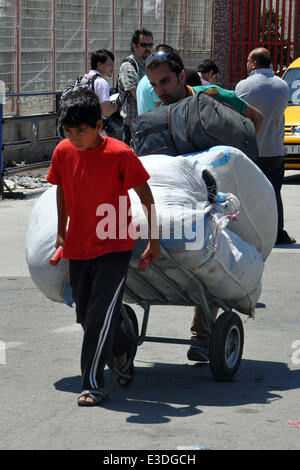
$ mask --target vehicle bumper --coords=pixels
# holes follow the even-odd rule
[[[284,141],[285,148],[286,150],[286,154],[284,158],[284,164],[286,169],[300,169],[300,135],[298,136],[295,135],[291,136],[285,136]]]

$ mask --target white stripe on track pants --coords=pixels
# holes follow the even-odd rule
[[[132,251],[107,253],[97,258],[88,260],[70,260],[70,282],[72,289],[73,299],[76,305],[77,322],[82,325],[84,332],[81,355],[82,389],[95,389],[104,386],[104,378],[103,374],[106,362],[113,352],[114,357],[120,356],[130,348],[131,340],[120,328],[121,317],[120,312],[120,307],[125,286],[127,271]]]

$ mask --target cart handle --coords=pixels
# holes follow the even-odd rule
[[[58,247],[49,261],[50,265],[55,266],[58,264],[62,256],[62,252],[63,248],[61,245],[60,247]]]
[[[138,269],[143,271],[146,270],[152,259],[152,255],[149,255],[145,258],[140,260],[138,267]]]

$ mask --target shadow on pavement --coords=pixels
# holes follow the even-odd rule
[[[113,375],[109,370],[105,371],[107,388],[109,392],[109,396],[102,407],[113,411],[130,413],[126,422],[148,424],[169,422],[171,417],[185,417],[202,413],[201,406],[232,406],[240,406],[252,404],[265,404],[281,398],[280,391],[296,389],[300,387],[300,370],[290,370],[286,363],[260,361],[243,359],[233,381],[229,382],[219,382],[214,379],[207,364],[181,364],[151,363],[146,367],[141,366],[144,362],[136,360],[136,369],[133,383],[128,387],[122,388],[117,385]],[[80,375],[61,379],[53,385],[60,391],[79,394],[81,392]],[[239,412],[257,412],[259,411],[240,408]]]
[[[273,248],[273,250],[280,249],[280,248],[289,249],[291,250],[298,249],[300,248],[300,244],[298,243],[294,243],[292,244],[287,244],[275,245]]]
[[[287,185],[298,185],[300,182],[300,172],[297,172],[299,173],[289,175],[288,171],[286,170],[285,172],[284,183],[282,184]]]

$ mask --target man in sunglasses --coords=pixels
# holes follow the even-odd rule
[[[147,58],[146,65],[146,73],[153,88],[155,93],[161,101],[163,105],[174,103],[194,94],[201,91],[211,94],[214,98],[240,112],[252,120],[257,134],[263,123],[263,115],[255,108],[249,105],[232,91],[221,88],[216,85],[202,86],[190,86],[186,84],[186,72],[181,58],[175,53],[163,51],[159,51],[152,54]],[[201,305],[195,307],[191,328],[191,345],[187,353],[188,359],[193,361],[206,362],[209,360],[209,341],[211,334],[211,329]],[[218,311],[217,307],[211,305],[211,313],[213,321],[215,321]]]
[[[121,62],[118,79],[118,89],[120,93],[121,110],[120,113],[123,119],[123,141],[129,145],[131,139],[130,124],[132,120],[138,115],[137,106],[136,90],[139,82],[145,74],[145,66],[147,57],[151,55],[153,44],[153,36],[151,32],[144,28],[134,32],[131,43],[131,55]]]
[[[156,108],[156,107],[160,106],[161,102],[155,93],[146,73],[140,81],[137,88],[137,102],[138,114],[141,114]],[[172,46],[165,44],[160,44],[156,47],[155,52],[163,51],[166,52],[175,52]]]

